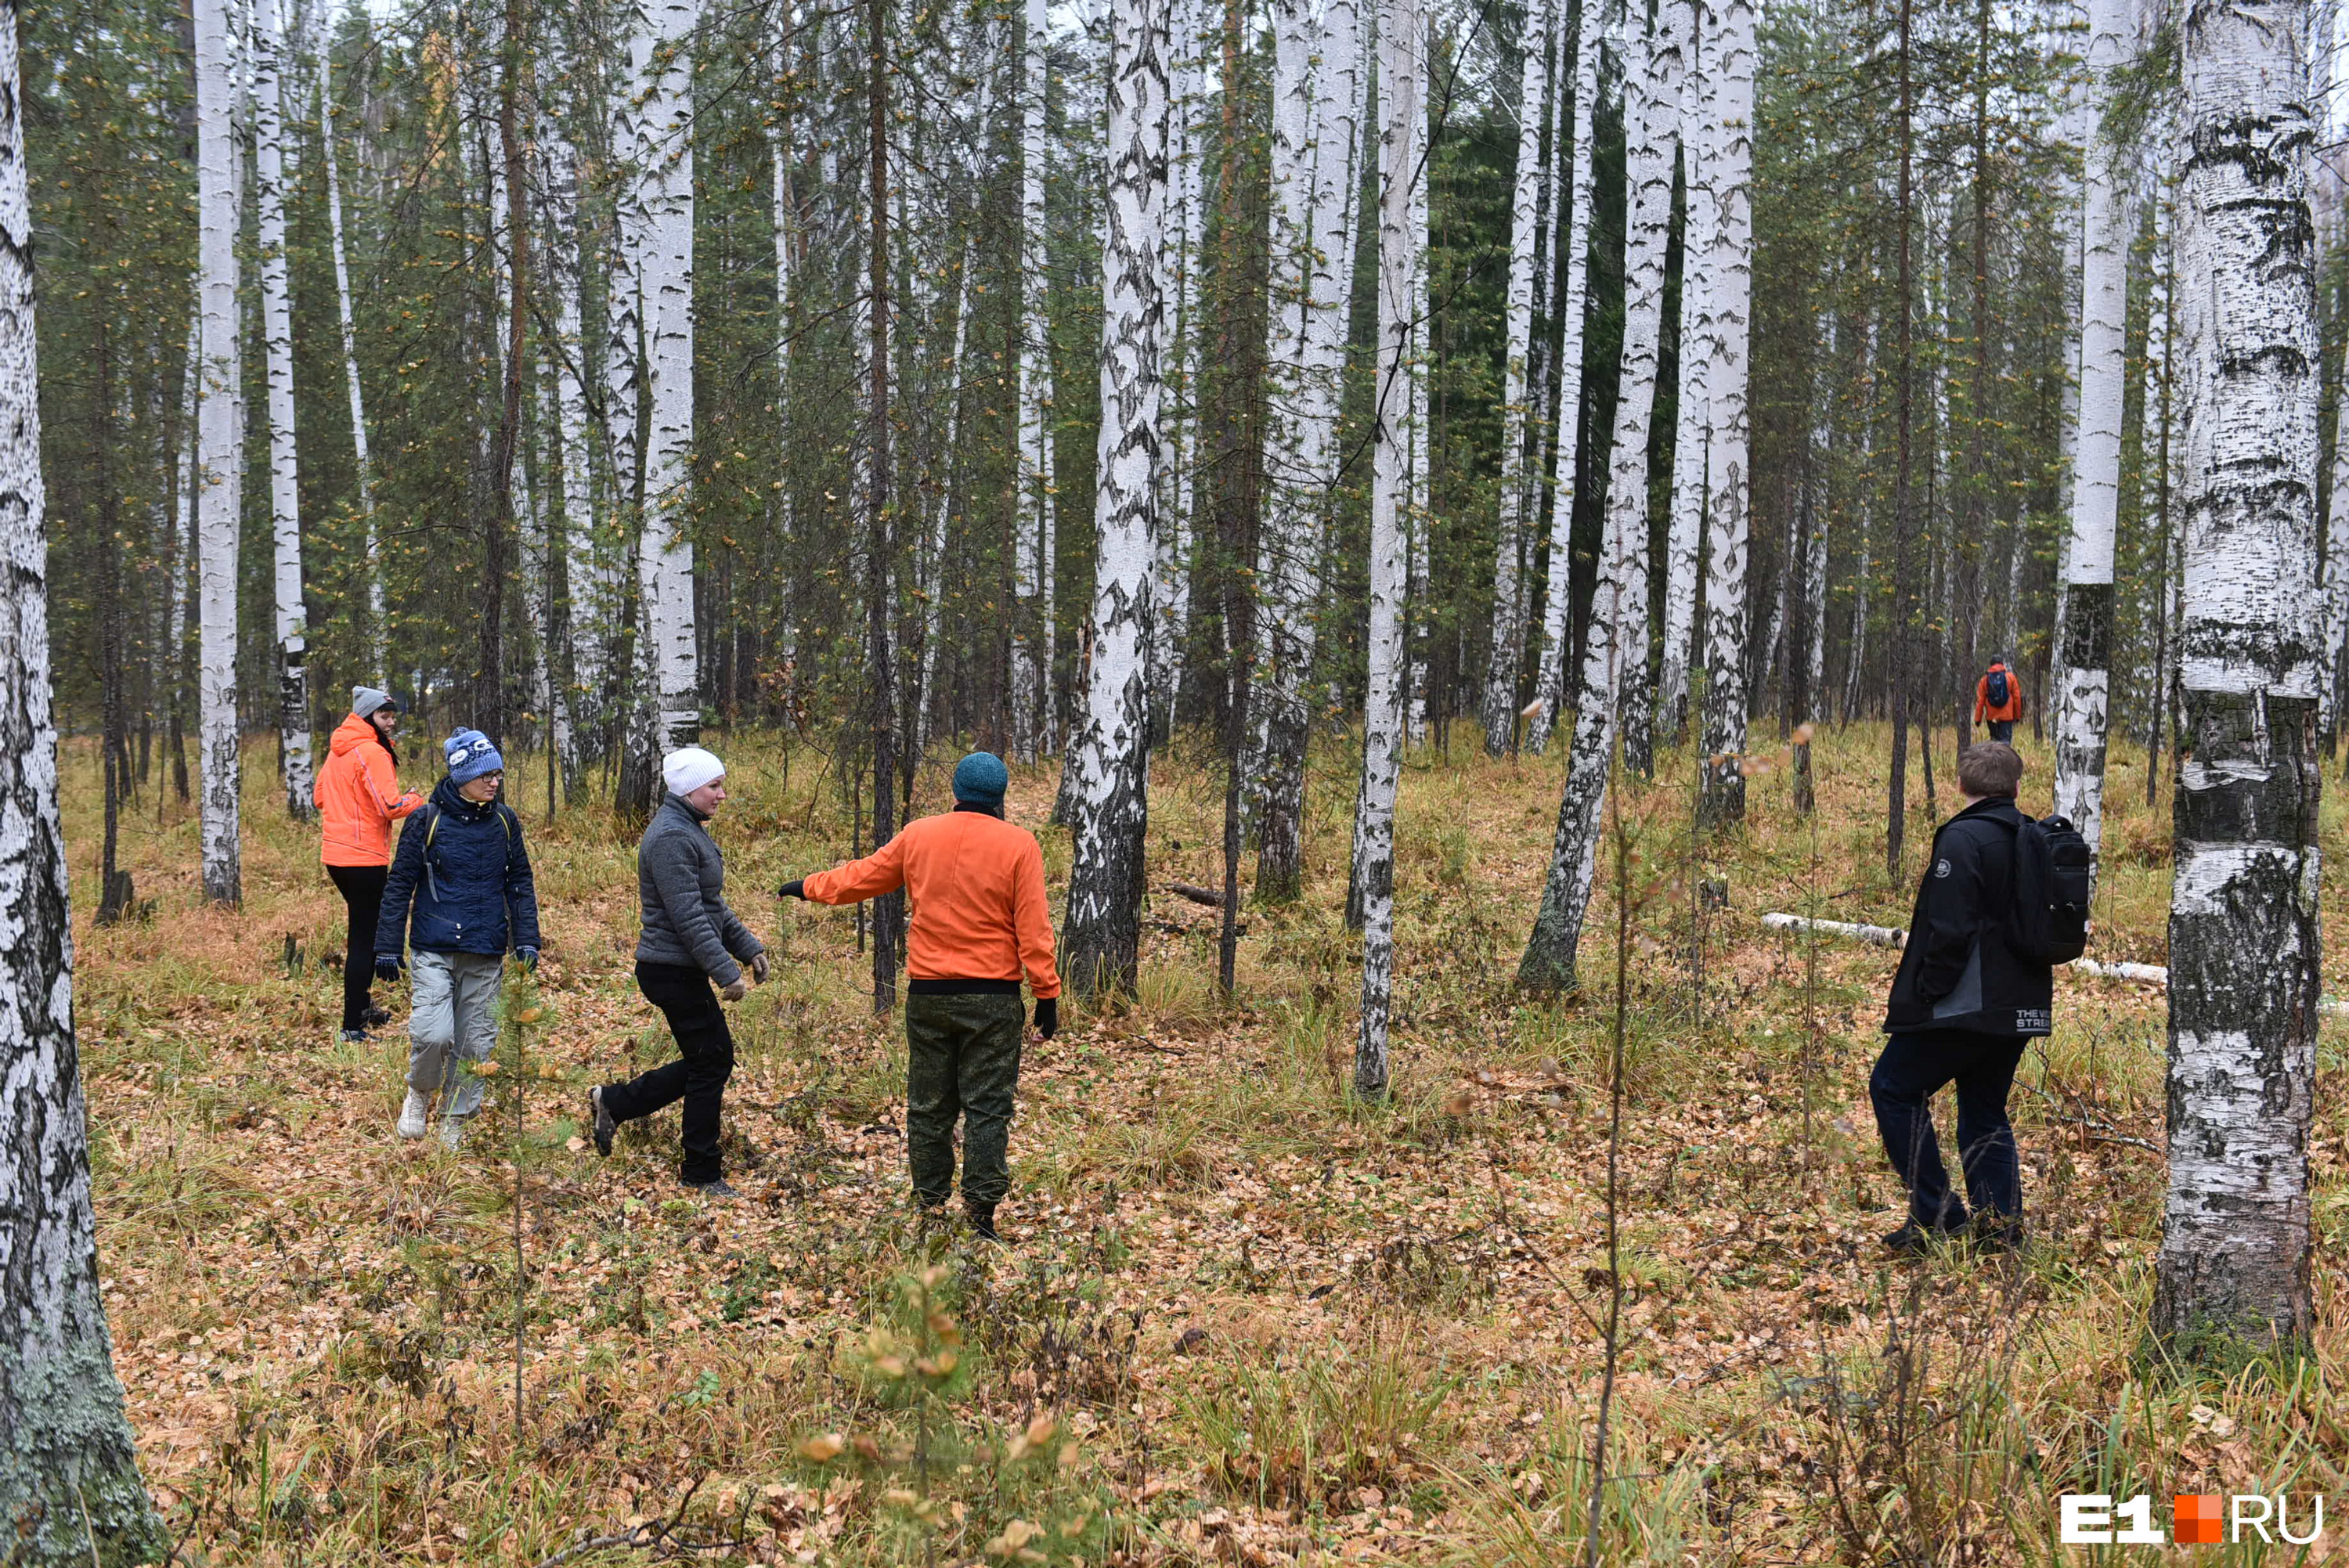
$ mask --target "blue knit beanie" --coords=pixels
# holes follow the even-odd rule
[[[451,783],[461,786],[491,772],[503,770],[503,761],[493,742],[480,731],[469,728],[457,730],[444,744]]]
[[[987,807],[1000,807],[1008,786],[1008,772],[1002,761],[990,753],[977,751],[964,757],[957,766],[952,778],[953,793],[957,801]]]

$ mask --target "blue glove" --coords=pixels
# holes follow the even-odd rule
[[[514,957],[526,973],[533,972],[539,960],[539,953],[537,947],[523,946],[515,949]]]
[[[398,982],[401,973],[401,962],[397,955],[378,954],[375,961],[374,972],[377,979],[388,984]]]

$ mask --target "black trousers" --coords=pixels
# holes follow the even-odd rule
[[[721,1095],[734,1066],[733,1043],[721,1004],[709,978],[698,967],[638,962],[635,972],[642,995],[664,1014],[680,1053],[678,1060],[650,1070],[624,1084],[604,1086],[602,1097],[605,1109],[616,1120],[624,1122],[647,1116],[682,1099],[681,1181],[697,1186],[719,1180],[723,1174],[719,1148]]]
[[[1993,742],[2012,743],[2015,721],[2009,719],[1992,719],[1988,721],[1989,737]]]
[[[371,1002],[375,939],[388,869],[385,866],[329,866],[328,875],[347,903],[347,923],[342,1028],[347,1031],[365,1028]]]
[[[2014,1219],[2022,1213],[2019,1158],[2005,1104],[2028,1038],[1958,1030],[1922,1030],[1891,1035],[1872,1073],[1868,1090],[1888,1158],[1909,1187],[1911,1216],[1919,1224],[1953,1229],[1967,1222],[1966,1205],[1951,1191],[1930,1115],[1930,1099],[1941,1087],[1955,1082],[1958,1100],[1957,1134],[1968,1197],[1975,1209]]]

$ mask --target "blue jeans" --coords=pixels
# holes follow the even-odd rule
[[[1955,1082],[1958,1099],[1957,1134],[1968,1197],[1975,1209],[2012,1220],[2022,1213],[2019,1158],[2005,1104],[2027,1037],[1943,1029],[1897,1033],[1890,1036],[1870,1078],[1869,1094],[1888,1158],[1909,1187],[1910,1217],[1920,1225],[1953,1230],[1967,1222],[1966,1205],[1951,1191],[1930,1114],[1930,1099],[1943,1086]]]

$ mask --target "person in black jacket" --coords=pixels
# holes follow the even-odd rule
[[[1909,1220],[1885,1240],[1896,1253],[1913,1253],[1969,1226],[1967,1206],[1950,1188],[1930,1116],[1930,1099],[1945,1084],[1956,1083],[1961,1161],[1976,1239],[1993,1248],[2012,1248],[2022,1240],[2019,1156],[2006,1110],[2007,1096],[2028,1040],[2052,1030],[2053,968],[2023,960],[2011,949],[2016,837],[2025,819],[2013,801],[2024,762],[2012,746],[1989,742],[1967,747],[1959,757],[1959,786],[1967,804],[1937,832],[1886,1010],[1888,1043],[1870,1077],[1870,1097],[1887,1154],[1909,1190]]]
[[[466,1119],[480,1108],[485,1085],[469,1068],[489,1057],[497,1038],[496,1010],[509,947],[526,969],[535,968],[540,939],[534,882],[518,815],[498,799],[503,763],[492,742],[478,731],[461,728],[443,746],[450,769],[425,806],[406,820],[388,876],[374,947],[377,975],[389,982],[398,978],[403,951],[413,945],[409,1088],[397,1131],[408,1140],[423,1138],[434,1094],[440,1096],[441,1140],[452,1150],[461,1144]]]

